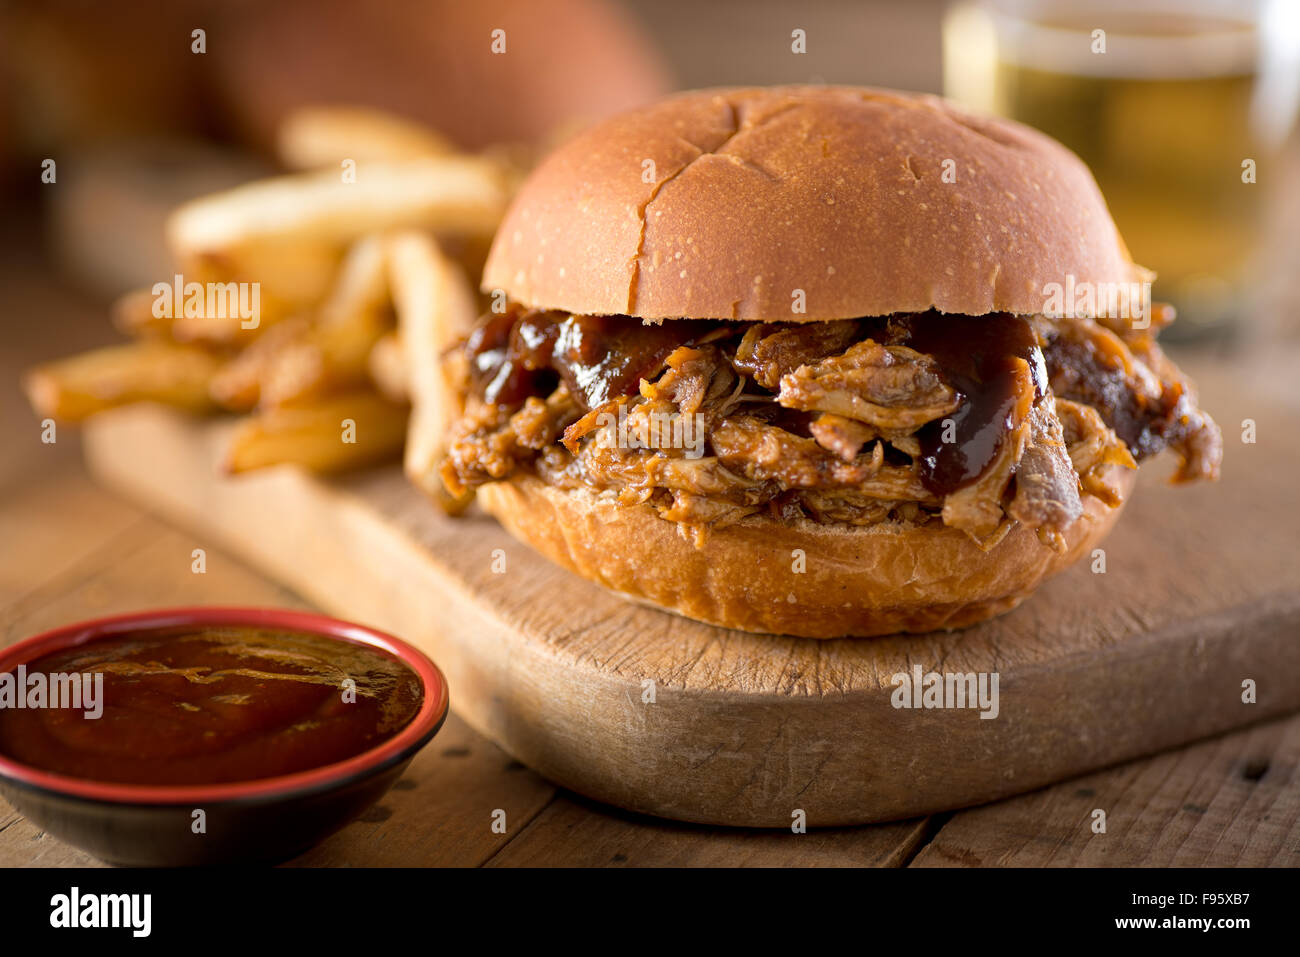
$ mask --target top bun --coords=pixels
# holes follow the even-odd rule
[[[500,227],[484,270],[484,290],[500,289],[525,306],[593,315],[624,314],[648,319],[689,318],[813,321],[929,310],[976,315],[1004,311],[1028,315],[1043,311],[1048,283],[1125,283],[1147,281],[1151,274],[1134,265],[1087,167],[1061,144],[1021,124],[969,114],[938,97],[859,88],[808,86],[709,90],[682,94],[595,125],[550,155],[526,181]],[[804,312],[795,312],[796,290],[803,290]]]

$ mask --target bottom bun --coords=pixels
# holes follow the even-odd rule
[[[962,531],[944,526],[786,524],[757,515],[712,531],[699,549],[649,505],[623,506],[600,492],[558,489],[528,474],[481,487],[477,498],[514,536],[565,568],[627,597],[704,622],[746,631],[818,638],[877,635],[963,627],[1013,609],[1047,577],[1072,564],[1100,541],[1110,529],[1123,506],[1110,507],[1092,495],[1083,494],[1084,514],[1066,533],[1067,550],[1059,553],[1040,543],[1035,532],[1017,523],[996,546],[985,553]],[[1124,469],[1112,479],[1126,500],[1132,488],[1135,472]]]

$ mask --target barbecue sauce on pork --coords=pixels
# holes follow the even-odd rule
[[[516,309],[486,317],[466,344],[473,384],[484,402],[516,406],[532,395],[545,396],[562,380],[586,412],[619,397],[635,395],[641,378],[654,378],[672,351],[720,328],[718,322],[686,320],[647,325],[638,319],[624,316],[583,316]],[[922,482],[931,493],[942,497],[975,481],[995,459],[1008,433],[1016,400],[1018,359],[1028,364],[1037,401],[1047,389],[1047,370],[1033,330],[1023,318],[1005,313],[974,317],[927,313],[864,321],[864,335],[908,347],[934,358],[943,380],[963,398],[946,427],[947,418],[927,424],[916,434],[923,452],[918,466]],[[950,431],[953,441],[942,440]]]
[[[961,405],[947,418],[928,423],[916,432],[921,449],[919,472],[923,486],[936,495],[945,496],[977,480],[995,460],[1013,424],[1011,415],[1017,401],[1019,359],[1028,364],[1036,402],[1045,395],[1048,382],[1045,360],[1030,324],[1018,316],[1002,313],[976,317],[927,313],[891,319],[891,330],[897,337],[897,342],[933,358],[944,381],[962,397]],[[942,441],[947,431],[952,431],[952,442]],[[945,424],[950,418],[955,426],[950,430]]]

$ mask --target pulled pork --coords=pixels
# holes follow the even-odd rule
[[[586,487],[613,494],[622,505],[647,503],[699,543],[708,531],[760,512],[774,519],[854,525],[938,523],[962,529],[984,548],[993,547],[1016,522],[1034,528],[1045,545],[1064,550],[1064,532],[1084,514],[1083,494],[1119,504],[1110,466],[1127,466],[1169,447],[1181,459],[1176,481],[1217,477],[1222,441],[1213,420],[1198,408],[1194,390],[1149,334],[1080,319],[916,315],[796,324],[679,320],[654,326],[624,317],[585,317],[512,309],[484,319],[466,344],[465,415],[453,428],[441,477],[454,495],[525,469],[560,488]]]

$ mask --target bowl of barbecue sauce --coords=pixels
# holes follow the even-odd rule
[[[66,626],[0,650],[0,793],[23,815],[55,836],[111,863],[145,867],[277,862],[296,856],[351,821],[384,794],[444,722],[449,705],[445,677],[423,654],[403,641],[369,628],[310,613],[279,609],[195,608],[143,612]]]

